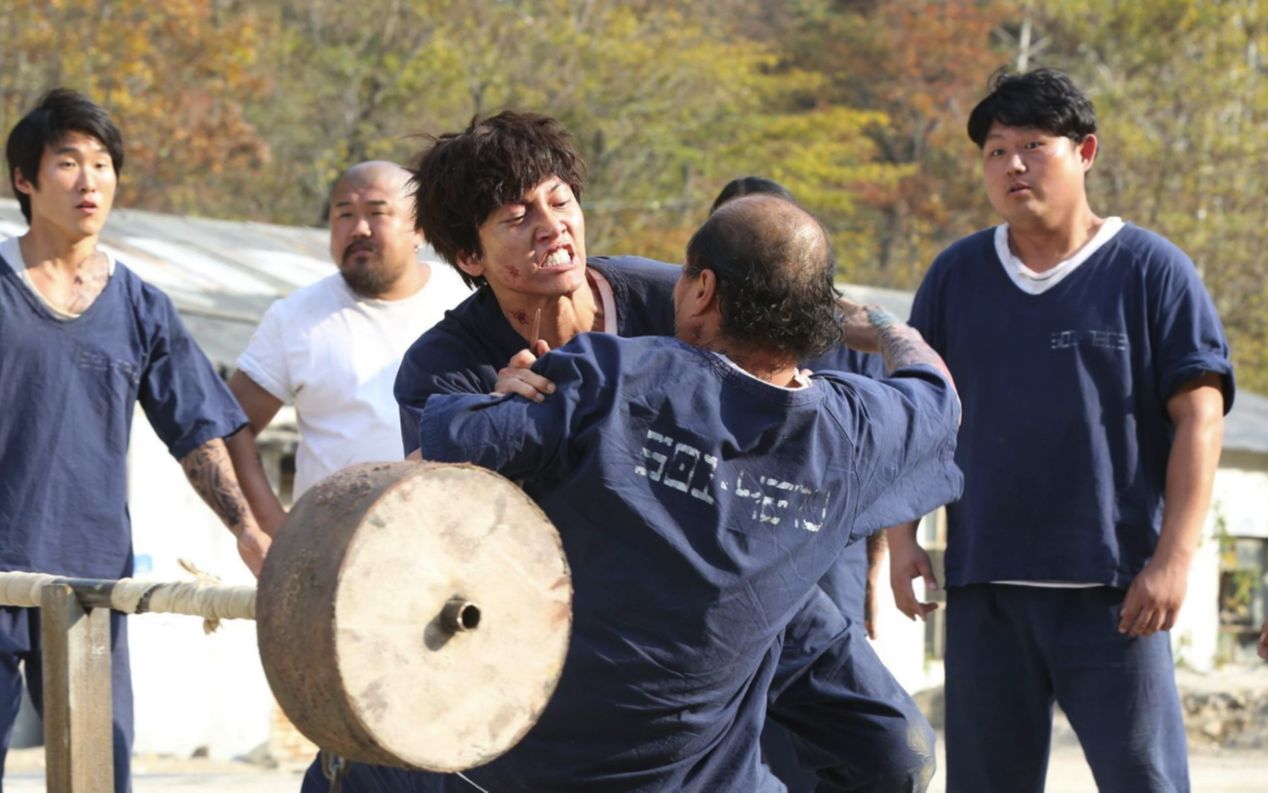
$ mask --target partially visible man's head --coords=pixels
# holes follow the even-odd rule
[[[554,119],[536,114],[505,111],[485,120],[474,120],[464,132],[441,135],[421,155],[414,174],[415,224],[438,254],[456,268],[462,260],[480,261],[487,251],[480,231],[496,210],[520,201],[549,182],[560,181],[573,201],[580,199],[587,170],[570,134]],[[486,277],[460,270],[465,280],[472,286],[483,285]],[[577,256],[584,265],[584,239],[572,242]]]
[[[1007,127],[1030,128],[1044,131],[1079,142],[1097,131],[1097,121],[1092,103],[1074,84],[1066,74],[1052,69],[1041,68],[1022,74],[997,73],[992,81],[991,92],[973,108],[967,124],[968,137],[979,147],[983,147],[992,125],[997,123]]]
[[[33,109],[16,124],[7,138],[6,151],[11,186],[24,216],[30,224],[33,215],[32,202],[47,203],[51,221],[70,232],[97,233],[110,209],[124,159],[122,134],[104,109],[73,90],[58,88],[46,93]]]
[[[730,342],[800,360],[819,355],[840,339],[840,329],[835,317],[835,259],[825,230],[813,216],[787,199],[760,193],[725,202],[705,222],[688,243],[682,279],[684,284],[709,269],[715,277],[721,334]]]
[[[773,180],[763,177],[751,175],[734,179],[727,183],[717,196],[710,210],[710,215],[724,204],[734,199],[747,195],[761,194],[777,196],[789,200],[794,200],[790,192],[781,184]]]
[[[369,161],[352,166],[338,180],[330,195],[330,252],[348,286],[356,293],[366,297],[378,297],[388,291],[409,269],[417,265],[417,251],[422,241],[415,229],[410,185],[411,173],[399,165],[382,161]]]

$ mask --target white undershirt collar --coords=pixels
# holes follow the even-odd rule
[[[1012,252],[1008,240],[1008,223],[996,227],[994,235],[995,251],[1008,277],[1021,290],[1032,295],[1038,295],[1056,286],[1119,232],[1124,224],[1120,216],[1105,218],[1095,235],[1069,258],[1050,269],[1040,273],[1029,268]]]

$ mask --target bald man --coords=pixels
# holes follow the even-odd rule
[[[295,499],[327,475],[356,462],[401,459],[398,411],[391,389],[402,357],[408,346],[470,292],[450,267],[418,261],[423,239],[414,229],[413,202],[407,190],[412,173],[391,162],[371,161],[348,168],[330,194],[330,251],[339,271],[272,304],[240,359],[228,385],[249,418],[250,433],[240,433],[230,440],[230,451],[253,511],[264,529],[272,535],[285,513],[259,467],[253,440],[286,402],[294,402],[300,433],[294,488]]]
[[[783,789],[760,764],[757,737],[780,656],[780,635],[840,551],[902,515],[959,491],[959,474],[951,463],[959,404],[941,361],[912,330],[879,311],[842,303],[837,321],[831,248],[817,220],[788,201],[761,195],[739,199],[712,215],[692,239],[673,297],[676,338],[584,333],[541,357],[532,368],[557,386],[539,401],[517,395],[433,394],[416,413],[423,459],[480,464],[517,480],[557,526],[568,556],[575,590],[572,640],[559,685],[537,724],[512,751],[460,778],[354,765],[341,783],[344,793],[429,793],[474,790],[570,793],[750,793]],[[883,354],[888,378],[878,380],[831,372],[803,378],[797,365],[840,340]]]

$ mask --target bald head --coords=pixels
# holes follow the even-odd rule
[[[412,173],[398,164],[387,161],[365,161],[352,166],[342,173],[331,192],[332,203],[341,190],[351,185],[362,186],[372,184],[394,189],[403,195],[407,194],[408,183],[412,177]]]
[[[419,278],[417,254],[421,239],[414,229],[412,199],[408,186],[413,174],[400,166],[386,161],[367,161],[353,166],[343,173],[332,190],[330,198],[331,253],[349,287],[361,296],[390,299],[399,293],[412,294],[411,283]]]
[[[722,334],[730,340],[753,348],[803,359],[817,355],[839,339],[840,331],[834,317],[835,291],[833,284],[835,264],[827,234],[816,218],[789,200],[769,195],[750,195],[726,202],[707,219],[688,244],[685,269],[688,276],[708,268],[716,275]]]

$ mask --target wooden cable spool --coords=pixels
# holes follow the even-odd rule
[[[484,764],[511,748],[533,726],[554,689],[563,666],[571,623],[571,583],[559,536],[541,510],[510,481],[477,466],[384,463],[352,466],[319,483],[300,499],[277,534],[259,580],[257,607],[259,649],[268,680],[284,712],[302,733],[325,749],[352,760],[435,771],[454,771]]]

